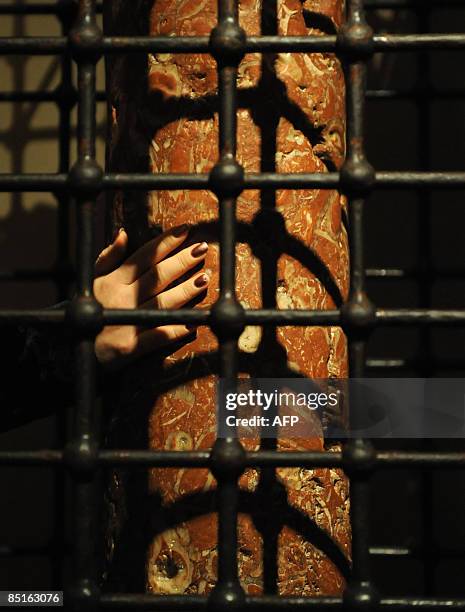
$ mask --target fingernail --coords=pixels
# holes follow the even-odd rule
[[[206,253],[208,249],[208,245],[206,242],[202,242],[194,247],[191,252],[191,254],[195,257],[197,257]]]
[[[204,273],[205,274],[202,274],[195,279],[194,284],[197,287],[202,287],[204,286],[208,283],[209,279],[208,275]]]
[[[121,232],[125,231],[125,228],[124,227],[120,227],[118,231],[118,236]]]
[[[190,227],[186,224],[182,224],[182,225],[172,230],[173,235],[177,237],[180,236],[186,232],[189,228]]]

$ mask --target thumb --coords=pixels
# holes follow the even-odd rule
[[[101,251],[95,263],[94,269],[94,273],[96,277],[108,274],[117,268],[124,258],[126,251],[128,241],[128,237],[124,228],[120,228],[119,232],[114,240],[111,244]]]

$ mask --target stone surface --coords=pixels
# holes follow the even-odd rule
[[[273,589],[274,581],[281,595],[334,595],[343,593],[345,572],[350,562],[349,485],[341,469],[294,469],[248,470],[240,477],[241,499],[238,560],[241,584],[250,595]],[[275,192],[243,191],[237,202],[238,235],[236,277],[238,298],[245,308],[333,309],[347,298],[349,267],[345,199],[335,190],[283,190]],[[212,494],[217,482],[206,469],[151,469],[147,481],[118,474],[106,500],[112,517],[107,535],[108,582],[121,588],[145,581],[146,590],[156,593],[207,594],[215,584],[217,564],[216,523]],[[206,54],[162,54],[139,57],[114,57],[108,65],[110,101],[113,108],[113,124],[110,139],[110,166],[113,171],[207,173],[218,159],[217,73],[215,61]],[[283,54],[247,54],[239,66],[238,160],[247,172],[325,172],[341,167],[345,152],[344,83],[340,62],[331,54]],[[218,341],[208,327],[200,326],[196,338],[129,367],[108,400],[111,414],[108,444],[174,450],[208,449],[215,440],[215,389]],[[218,201],[210,191],[176,191],[112,194],[109,219],[113,234],[124,224],[133,250],[155,234],[183,223],[191,223],[190,243],[206,240],[210,246],[204,268],[212,275],[208,290],[196,307],[210,307],[219,296]],[[239,339],[240,376],[284,377],[296,372],[309,378],[347,377],[347,340],[339,327],[279,327],[275,329],[248,326]],[[217,22],[216,0],[166,0],[127,2],[106,2],[106,32],[119,34],[208,35]],[[334,32],[341,24],[344,0],[266,0],[239,0],[239,21],[248,34],[315,35]],[[338,444],[326,445],[320,425],[311,439],[277,439],[278,450],[338,450]],[[242,440],[247,449],[259,449],[259,440]],[[134,561],[126,574],[122,568],[130,556]],[[277,556],[277,576],[272,568]],[[121,552],[127,543],[131,551]]]

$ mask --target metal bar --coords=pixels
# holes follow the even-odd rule
[[[383,358],[385,359],[368,358],[366,362],[366,367],[372,369],[418,369],[421,365],[421,359],[395,359]],[[432,365],[435,369],[450,370],[463,370],[465,367],[465,359],[432,359]]]
[[[366,277],[372,279],[380,279],[387,280],[392,279],[396,280],[401,279],[415,279],[419,280],[421,276],[421,270],[418,268],[409,268],[405,269],[393,268],[366,268]],[[431,280],[442,279],[465,280],[465,268],[458,267],[448,268],[435,268],[431,267],[429,272]]]
[[[215,55],[218,73],[219,121],[219,147],[220,159],[212,173],[216,178],[216,192],[219,204],[220,240],[220,274],[219,281],[220,295],[212,310],[216,316],[216,326],[212,327],[219,340],[219,373],[224,382],[227,392],[235,392],[238,367],[237,325],[241,310],[237,299],[235,286],[236,212],[236,192],[231,188],[230,175],[242,171],[236,161],[237,143],[237,78],[240,55],[231,53],[228,38],[239,38],[241,34],[238,21],[238,0],[218,0],[218,23],[211,36],[216,42]],[[237,438],[216,439],[213,449],[213,462],[212,471],[218,482],[216,495],[218,518],[218,580],[208,600],[213,608],[234,604],[238,608],[246,597],[239,581],[237,556],[238,538],[237,530],[239,495],[238,480],[241,470],[232,460],[244,450]],[[235,320],[231,324],[230,313]]]
[[[148,594],[121,594],[103,594],[100,598],[100,606],[105,609],[111,608],[127,610],[129,606],[138,610],[172,611],[177,610],[206,610],[208,599],[201,596],[172,595],[156,596]],[[336,597],[281,597],[266,595],[253,597],[245,596],[244,607],[249,610],[288,609],[309,609],[326,610],[343,609],[343,599]],[[465,599],[451,598],[390,597],[381,599],[378,604],[381,608],[385,608],[399,612],[410,612],[413,607],[430,612],[454,610],[465,610]]]
[[[101,450],[95,453],[95,463],[102,466],[112,466],[125,465],[137,467],[183,467],[210,468],[215,464],[216,456],[212,456],[212,451],[163,451],[114,449],[116,450]],[[307,469],[344,467],[344,458],[341,452],[314,451],[282,452],[269,450],[263,450],[254,452],[245,452],[241,462],[242,467],[301,467]],[[372,461],[375,468],[388,470],[409,468],[422,470],[441,469],[463,469],[465,465],[465,452],[374,451]],[[65,452],[51,449],[32,451],[0,451],[0,466],[14,465],[20,467],[72,466],[73,457]]]
[[[92,48],[97,53],[138,53],[142,52],[159,53],[211,53],[210,37],[179,37],[159,36],[155,37],[141,36],[139,37],[104,37],[101,42],[95,43]],[[465,46],[465,33],[432,33],[428,34],[380,34],[373,36],[373,50],[379,52],[395,52],[425,50],[463,50]],[[247,36],[244,48],[245,53],[309,52],[339,52],[337,36],[332,35],[316,36]],[[16,54],[43,55],[51,55],[63,53],[70,47],[67,37],[0,37],[0,55]]]
[[[347,137],[347,156],[341,173],[347,177],[343,188],[348,198],[349,220],[349,237],[351,268],[350,286],[348,303],[344,306],[350,324],[346,331],[349,345],[349,371],[350,377],[364,377],[366,344],[368,337],[362,321],[370,316],[372,308],[365,291],[363,216],[365,201],[371,187],[374,173],[365,156],[364,143],[364,113],[367,69],[365,58],[353,55],[348,57],[344,67],[346,91]],[[345,470],[350,480],[352,573],[345,595],[347,602],[353,600],[353,607],[359,607],[355,602],[364,601],[371,607],[375,604],[375,594],[371,581],[371,569],[369,549],[369,506],[370,488],[368,474],[355,458],[368,456],[374,453],[371,443],[360,438],[348,442],[344,448]],[[342,33],[349,47],[372,38],[372,32],[366,22],[362,0],[348,0],[348,17]],[[355,393],[350,394],[350,427],[357,428],[358,408],[359,401]]]
[[[103,175],[101,187],[105,189],[126,188],[146,190],[165,189],[205,189],[212,188],[209,174],[109,174]],[[404,172],[390,171],[375,173],[373,189],[416,189],[420,186],[427,188],[453,189],[465,189],[465,172]],[[338,173],[299,173],[291,174],[269,173],[252,173],[244,175],[243,189],[333,189],[342,187]],[[48,192],[66,188],[70,185],[67,174],[0,174],[0,192]]]
[[[463,324],[465,321],[464,317],[465,311],[461,310],[446,310],[424,309],[378,309],[376,312],[376,323],[387,326],[392,325],[406,325],[410,326],[415,325],[425,325],[436,324],[446,325]]]
[[[216,326],[216,316],[209,310],[205,309],[158,310],[104,309],[102,322],[106,325],[120,325],[129,324],[145,326],[153,326],[180,323],[192,323]],[[392,326],[433,325],[444,326],[465,325],[465,310],[403,309],[378,309],[374,312],[377,326]],[[244,311],[243,315],[244,324],[300,325],[340,325],[344,323],[339,310],[316,311],[308,310],[281,310],[252,309]],[[64,310],[12,310],[0,309],[0,325],[12,325],[23,324],[35,326],[48,325],[58,325],[64,323],[66,314]]]
[[[460,33],[454,34],[428,33],[430,34],[396,34],[376,35],[373,42],[375,51],[380,52],[394,51],[399,52],[404,51],[433,50],[457,50],[465,48],[465,34]]]
[[[387,89],[369,90],[365,93],[367,98],[374,101],[379,100],[407,100],[416,99],[426,95],[432,100],[438,99],[445,100],[460,100],[465,98],[465,90],[460,88],[454,89],[438,89],[432,86],[426,90],[414,89]]]
[[[79,0],[78,16],[69,36],[74,44],[73,59],[77,62],[78,76],[78,158],[70,173],[72,190],[77,203],[77,262],[76,295],[69,307],[70,321],[76,331],[75,352],[75,400],[73,438],[66,450],[73,479],[74,507],[73,539],[72,606],[78,609],[88,606],[97,593],[96,572],[96,540],[98,511],[97,498],[97,465],[93,460],[94,453],[98,452],[99,436],[99,417],[95,400],[96,374],[94,344],[98,314],[97,303],[93,296],[94,256],[94,236],[93,217],[98,189],[99,169],[95,161],[96,151],[96,55],[85,43],[90,39],[97,38],[100,33],[96,24],[95,0]]]

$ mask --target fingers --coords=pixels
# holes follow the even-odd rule
[[[171,229],[144,244],[123,263],[118,270],[118,277],[121,282],[127,284],[131,284],[145,272],[150,268],[152,268],[172,251],[181,245],[186,238],[189,230],[188,225],[183,225],[176,228]]]
[[[205,259],[208,248],[208,244],[203,242],[184,249],[175,255],[167,258],[145,273],[133,283],[134,289],[137,295],[137,303],[140,304],[152,296],[161,292],[170,284],[189,270]]]
[[[137,333],[135,327],[127,327],[105,328],[96,339],[95,348],[97,359],[106,370],[115,372],[131,362],[148,353],[189,335],[194,331],[183,325],[165,325]]]
[[[144,308],[167,309],[174,309],[179,308],[190,301],[206,289],[210,280],[208,274],[202,273],[185,281],[174,287],[162,292],[141,305]]]
[[[184,325],[166,325],[144,331],[137,336],[137,345],[135,350],[136,356],[141,356],[175,341],[180,340],[193,333],[193,331]]]
[[[128,241],[128,237],[124,228],[120,228],[120,230],[113,242],[103,250],[101,252],[97,258],[94,268],[94,272],[95,276],[102,276],[108,274],[116,269],[123,259],[126,251]]]

